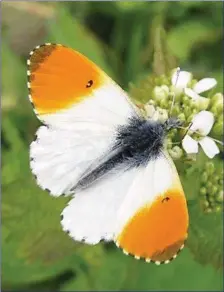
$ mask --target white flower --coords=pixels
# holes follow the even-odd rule
[[[179,67],[173,74],[171,80],[172,85],[176,87],[178,89],[182,91],[188,96],[195,100],[200,99],[201,96],[199,94],[209,90],[216,86],[218,84],[217,83],[216,79],[212,78],[204,78],[199,81],[191,88],[187,87],[189,83],[192,79],[192,74],[186,71],[179,71]]]
[[[211,112],[207,111],[202,111],[197,114],[193,118],[191,127],[188,129],[192,131],[193,132],[197,132],[199,133],[203,136],[197,141],[187,134],[182,141],[182,145],[185,151],[190,154],[193,153],[197,153],[198,151],[198,143],[200,144],[205,153],[209,158],[213,158],[214,156],[220,152],[218,147],[212,138],[206,136],[208,135],[208,134],[211,130],[213,126],[214,122],[214,116]]]
[[[187,87],[188,83],[192,80],[192,74],[190,72],[184,71],[180,71],[180,70],[178,67],[177,69],[173,74],[171,78],[171,81],[172,85],[178,89],[183,90]]]

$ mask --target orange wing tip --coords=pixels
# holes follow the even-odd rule
[[[93,97],[93,93],[104,85],[107,79],[105,74],[94,63],[78,52],[61,44],[45,43],[34,48],[30,53],[29,58],[27,61],[27,73],[28,81],[27,86],[34,105],[39,115],[50,114],[63,110],[67,110],[81,102],[87,98]],[[56,81],[60,79],[60,83]]]
[[[64,46],[60,44],[50,43],[45,43],[40,45],[39,45],[35,47],[32,51],[30,51],[29,55],[32,56],[33,55],[35,51],[44,46],[52,46],[50,45]],[[27,65],[30,65],[30,60],[28,60],[27,63]]]

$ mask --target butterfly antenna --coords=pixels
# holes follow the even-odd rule
[[[171,116],[175,100],[175,96],[176,96],[174,91],[172,98],[172,101],[170,109],[169,116]],[[174,85],[175,87],[177,84],[177,82],[179,77],[180,71],[180,67],[178,67],[176,73],[176,79]]]
[[[187,128],[187,129],[184,135],[183,136],[182,140],[183,140],[189,131],[191,126],[192,126],[193,122],[191,122]]]

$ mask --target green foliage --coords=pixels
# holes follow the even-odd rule
[[[223,270],[223,225],[219,223],[222,222],[222,218],[223,214],[220,212],[202,213],[200,206],[197,201],[189,205],[189,210],[191,221],[189,234],[189,239],[187,245],[193,253],[194,259],[203,265],[212,264],[216,269]]]
[[[70,198],[53,198],[39,188],[31,174],[29,166],[29,146],[40,123],[35,117],[27,97],[28,93],[26,86],[26,58],[33,46],[45,42],[55,42],[70,46],[82,52],[95,62],[120,84],[129,91],[136,102],[143,103],[148,101],[153,91],[155,83],[159,85],[168,84],[167,72],[174,67],[179,66],[194,73],[196,78],[215,77],[219,82],[216,92],[223,89],[221,60],[222,20],[221,2],[126,2],[91,2],[31,3],[3,3],[2,76],[2,240],[2,289],[13,291],[50,290],[68,291],[81,290],[206,290],[221,290],[223,283],[222,275],[223,257],[222,249],[223,229],[221,212],[206,213],[202,207],[206,197],[203,197],[202,181],[206,166],[207,158],[200,152],[196,162],[180,160],[176,162],[188,201],[190,216],[190,231],[187,246],[176,260],[170,264],[158,267],[126,256],[112,244],[100,244],[96,246],[89,246],[72,241],[60,228],[60,214]],[[217,98],[216,110],[217,122],[212,133],[217,139],[221,139],[220,129],[223,107]],[[215,171],[221,175],[220,157],[213,161]],[[194,179],[200,175],[202,179]],[[129,82],[134,83],[129,88]]]

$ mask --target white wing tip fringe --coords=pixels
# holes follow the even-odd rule
[[[145,261],[147,263],[153,263],[158,266],[163,264],[167,264],[169,263],[177,257],[181,250],[183,250],[184,246],[184,244],[182,245],[175,255],[173,255],[170,259],[162,261],[155,261],[149,258],[145,258],[137,255],[132,254],[125,250],[126,249],[121,248],[117,242],[115,242],[116,246],[120,249],[122,250],[123,254],[130,256],[137,260]]]

